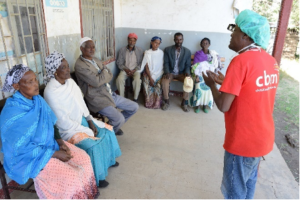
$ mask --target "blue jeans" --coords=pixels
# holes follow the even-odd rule
[[[116,108],[109,106],[99,111],[100,114],[105,116],[109,119],[109,123],[114,127],[114,131],[117,132],[120,128],[132,115],[136,113],[139,107],[137,103],[114,93],[113,92],[112,97],[116,106]],[[122,110],[121,112],[120,112],[116,109],[118,108]]]
[[[257,179],[258,166],[260,161],[261,157],[246,157],[235,155],[225,151],[224,159],[223,180],[222,178],[221,190],[225,199],[253,199],[255,191],[255,187]]]

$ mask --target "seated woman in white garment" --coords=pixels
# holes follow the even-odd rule
[[[210,45],[210,39],[206,38],[203,38],[200,43],[200,48],[201,46],[202,50],[196,52],[194,58],[194,63],[191,67],[191,74],[194,80],[195,84],[193,91],[193,93],[190,93],[189,102],[190,107],[195,107],[195,113],[199,113],[201,109],[201,106],[203,106],[203,111],[208,114],[208,108],[212,109],[213,105],[213,98],[212,93],[209,87],[206,85],[202,76],[202,72],[206,73],[207,69],[211,71],[216,72],[222,69],[221,63],[220,62],[220,58],[217,52],[209,49]]]
[[[161,38],[156,36],[151,39],[150,49],[145,51],[144,57],[142,62],[141,71],[145,70],[144,71],[143,76],[143,85],[144,87],[143,92],[145,96],[145,107],[148,108],[153,109],[157,109],[161,108],[162,98],[161,79],[163,74],[163,58],[164,54],[162,50],[158,48],[161,43]]]
[[[68,63],[63,54],[56,52],[52,52],[45,60],[46,75],[45,80],[46,87],[44,93],[44,97],[46,101],[52,109],[57,117],[57,126],[63,140],[67,141],[86,151],[89,156],[90,156],[96,180],[98,187],[105,187],[109,184],[105,179],[108,174],[108,168],[117,166],[120,164],[114,160],[122,154],[112,126],[97,120],[91,116],[85,103],[80,89],[73,79],[70,78],[70,69]]]

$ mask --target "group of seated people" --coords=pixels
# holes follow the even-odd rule
[[[211,39],[203,38],[200,43],[201,50],[195,53],[194,57],[193,66],[191,63],[191,51],[187,48],[182,46],[184,38],[182,33],[175,33],[174,38],[175,45],[167,47],[162,51],[159,47],[162,41],[160,37],[156,36],[151,39],[150,45],[150,49],[143,52],[143,50],[135,45],[137,41],[138,37],[135,33],[130,33],[128,36],[128,45],[120,49],[117,56],[116,62],[120,72],[116,80],[116,83],[120,96],[124,97],[125,80],[129,77],[133,78],[132,84],[134,92],[134,96],[133,101],[137,102],[138,96],[141,89],[141,85],[143,84],[143,93],[145,97],[145,107],[155,109],[161,108],[166,111],[169,107],[169,92],[170,84],[174,78],[175,79],[184,83],[183,90],[183,99],[181,104],[183,111],[188,112],[190,107],[195,107],[195,112],[199,113],[202,105],[204,113],[208,113],[208,108],[212,109],[213,103],[213,97],[209,87],[205,85],[202,73],[208,70],[218,73],[222,68],[219,56],[217,52],[209,49]]]
[[[112,92],[109,83],[113,77],[112,72],[98,59],[94,57],[95,51],[95,43],[88,37],[81,38],[79,46],[82,53],[75,63],[75,74],[77,78],[77,83],[71,78],[69,65],[63,54],[55,51],[45,58],[45,68],[46,73],[44,78],[45,88],[43,98],[39,94],[39,84],[35,73],[28,67],[22,64],[16,65],[8,71],[2,91],[7,92],[14,92],[13,96],[7,99],[0,116],[2,149],[4,156],[4,167],[8,176],[20,184],[24,184],[33,177],[38,198],[66,198],[70,199],[95,198],[99,195],[97,187],[103,188],[109,184],[105,179],[108,174],[108,168],[119,166],[115,159],[122,154],[116,136],[124,134],[120,127],[138,110],[137,99],[140,91],[140,87],[143,82],[146,107],[168,109],[169,105],[169,84],[174,78],[182,82],[192,74],[195,84],[194,91],[189,100],[189,92],[185,91],[183,96],[182,107],[184,111],[188,111],[188,105],[199,107],[200,105],[212,107],[212,95],[206,93],[209,89],[205,84],[199,71],[207,69],[214,70],[220,68],[217,53],[209,50],[210,40],[205,37],[200,44],[203,49],[195,54],[195,64],[191,67],[191,51],[182,46],[183,38],[182,33],[176,33],[174,37],[175,45],[167,48],[163,51],[158,48],[161,43],[161,37],[152,37],[150,49],[143,52],[140,48],[135,46],[137,35],[131,32],[128,37],[128,45],[120,50],[117,57],[117,64],[121,71],[117,79],[117,85],[120,95]],[[134,102],[124,97],[125,79],[133,76]],[[95,119],[90,115],[90,111],[102,114],[110,120],[106,123]],[[193,86],[183,88],[190,90]],[[143,73],[141,81],[140,73]]]

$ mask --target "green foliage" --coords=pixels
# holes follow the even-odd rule
[[[278,18],[281,6],[281,1],[277,0],[253,0],[253,10],[261,15],[266,17],[271,23],[276,23],[278,20]],[[297,30],[298,32],[299,30],[299,0],[293,0],[292,11],[291,11],[289,23],[288,28],[292,28]]]
[[[292,10],[291,15],[289,21],[289,28],[295,28],[299,33],[299,0],[293,0]]]
[[[287,115],[288,119],[285,119],[286,121],[291,122],[298,126],[299,126],[299,82],[290,77],[287,73],[281,70],[280,69],[279,87],[278,85],[277,92],[275,105],[275,109],[279,109],[279,110]],[[286,130],[290,128],[288,126],[284,128],[286,129]]]
[[[280,1],[276,1],[276,2],[272,0],[253,0],[253,10],[263,16],[267,18],[269,22],[277,22],[280,8]]]

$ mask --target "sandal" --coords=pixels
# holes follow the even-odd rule
[[[162,110],[166,111],[169,107],[169,104],[164,102],[163,107],[162,105]]]
[[[182,108],[184,112],[189,112],[190,110],[188,107],[188,105],[182,105]]]
[[[205,107],[207,106],[203,106],[203,110],[206,114],[207,113],[210,111]]]
[[[199,113],[201,109],[200,108],[198,105],[194,110],[195,113]]]

